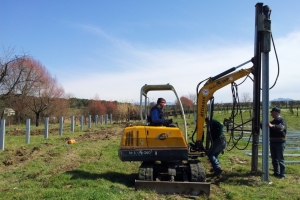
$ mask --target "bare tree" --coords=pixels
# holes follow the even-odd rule
[[[28,95],[30,90],[33,86],[36,81],[38,81],[37,76],[35,76],[36,72],[33,67],[37,64],[35,60],[34,60],[29,57],[23,57],[23,58],[17,61],[12,62],[10,68],[10,79],[7,83],[7,85],[11,85],[19,79],[20,81],[16,84],[11,93],[9,96],[9,98],[6,102],[6,104],[11,106],[16,112],[16,118],[19,122],[25,117],[33,117],[29,115],[30,110],[26,107],[28,106],[25,106],[23,101],[24,97]],[[22,73],[19,72],[23,69]]]
[[[244,109],[249,109],[249,114],[251,117],[251,106],[252,98],[251,98],[249,93],[242,93],[241,101],[243,105]]]
[[[26,68],[27,72],[24,77],[27,81],[20,84],[16,87],[14,93],[18,95],[25,107],[29,108],[33,112],[35,113],[36,119],[36,126],[39,126],[39,120],[42,113],[47,109],[50,111],[46,114],[52,114],[60,105],[56,104],[59,98],[64,97],[64,90],[57,82],[56,78],[51,77],[50,73],[46,69],[41,63],[37,61],[32,58],[26,58],[23,64]]]
[[[69,107],[72,108],[76,106],[76,99],[74,94],[72,93],[66,93],[65,95],[66,97],[69,101]]]
[[[193,105],[193,110],[195,110],[197,105],[197,94],[193,93],[189,93],[188,98],[189,99],[192,101],[194,106]]]
[[[197,103],[197,94],[191,93],[189,93],[188,98],[189,99],[193,102],[194,105],[198,104]]]
[[[243,93],[241,99],[242,102],[244,103],[248,103],[252,101],[252,98],[251,98],[249,93]]]
[[[4,100],[7,99],[14,90],[18,84],[26,82],[26,80],[23,75],[27,72],[27,69],[23,64],[25,56],[13,56],[13,51],[14,50],[10,49],[8,50],[3,52],[3,56],[0,57],[0,100]]]

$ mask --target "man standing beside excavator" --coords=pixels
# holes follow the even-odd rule
[[[223,125],[218,121],[214,119],[213,118],[210,122],[209,118],[205,118],[205,119],[207,126],[210,126],[210,133],[212,144],[211,148],[208,150],[206,154],[208,157],[212,166],[211,172],[213,172],[213,176],[218,176],[222,174],[223,170],[221,169],[220,162],[218,158],[219,154],[223,152],[226,146],[226,139],[223,130]]]
[[[270,132],[270,150],[274,172],[274,176],[284,180],[285,177],[285,171],[284,152],[286,141],[286,133],[287,127],[286,122],[280,115],[280,109],[276,107],[274,107],[271,111],[271,115],[274,119],[268,124]]]

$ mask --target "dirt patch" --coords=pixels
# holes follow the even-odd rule
[[[6,132],[5,134],[10,135],[20,136],[21,135],[26,135],[26,130],[24,129],[17,129],[13,130],[7,131]],[[43,135],[45,134],[45,130],[43,129],[39,129],[41,130],[30,130],[30,135]],[[48,130],[48,134],[55,134],[59,133],[59,129],[57,128],[53,128],[55,129],[50,129]]]
[[[4,165],[6,166],[14,164],[17,164],[24,161],[36,156],[39,152],[41,149],[40,147],[36,147],[30,148],[23,146],[15,150],[8,150],[6,149],[5,151],[7,155],[5,160],[3,162]]]
[[[14,150],[6,150],[5,154],[6,154],[5,158],[4,159],[0,165],[0,173],[12,171],[27,165],[28,163],[37,159],[41,160],[46,163],[52,164],[54,161],[55,158],[57,163],[57,158],[61,157],[66,156],[69,162],[64,162],[60,165],[53,171],[49,172],[49,175],[62,172],[76,169],[80,164],[81,160],[80,156],[70,151],[65,154],[56,152],[50,152],[53,150],[54,146],[47,143],[45,143],[40,147],[36,147],[30,148],[26,147],[22,147],[18,149]],[[38,174],[30,174],[30,176],[34,176],[34,178],[35,178],[40,175]]]
[[[90,129],[85,132],[88,132],[75,138],[76,141],[91,141],[108,140],[114,139],[116,138],[122,134],[122,132],[113,129],[103,130],[94,130]],[[67,139],[69,139],[68,137]]]
[[[39,157],[41,157],[44,162],[48,163],[53,162],[54,158],[65,156],[60,153],[56,152],[52,152],[52,149],[55,148],[55,145],[46,142],[41,144],[43,145],[39,147],[31,147],[23,146],[17,149],[12,150],[10,149],[4,149],[5,154],[1,164],[3,167],[0,168],[0,172],[2,171],[6,171],[10,169],[14,169],[25,165],[29,162]],[[85,133],[74,138],[60,138],[57,140],[63,140],[67,143],[68,140],[73,139],[77,142],[84,141],[95,142],[103,140],[110,140],[118,138],[122,133],[121,129],[107,128],[103,128],[98,130],[90,129],[86,130]],[[70,151],[67,154],[68,159],[71,159],[73,162],[61,166],[56,170],[61,171],[72,170],[80,165],[80,157],[77,155],[73,155]],[[10,131],[6,134],[15,135],[22,135],[26,134],[25,130],[21,130],[15,129],[17,130]],[[34,135],[44,134],[44,130],[36,130],[31,132],[31,134]],[[58,129],[52,129],[48,132],[57,134]]]
[[[40,148],[38,147],[34,147],[31,149],[23,146],[18,149],[14,150],[5,150],[6,156],[3,162],[2,163],[6,166],[17,165],[24,162],[25,161],[29,160],[31,158],[35,157],[34,153],[40,150]]]

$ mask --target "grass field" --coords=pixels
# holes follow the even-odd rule
[[[49,139],[44,139],[43,131],[33,128],[30,144],[25,144],[24,127],[11,126],[6,128],[5,150],[0,152],[0,199],[110,199],[183,199],[203,199],[300,199],[300,164],[287,164],[287,176],[285,180],[280,180],[270,176],[270,182],[262,182],[261,173],[251,174],[251,156],[247,156],[245,152],[234,148],[219,157],[224,172],[221,177],[209,177],[210,165],[206,157],[200,159],[206,168],[208,182],[211,182],[211,192],[210,196],[191,197],[178,195],[160,195],[150,191],[135,191],[134,185],[140,162],[121,162],[117,154],[121,135],[124,125],[94,126],[81,132],[77,126],[75,132],[69,132],[70,127],[64,127],[63,136],[59,136],[58,125],[49,126]],[[299,118],[291,116],[287,113],[282,113],[288,122],[289,130],[299,130]],[[247,147],[247,140],[240,140],[236,147],[242,149],[251,150],[251,142]],[[195,126],[189,118],[188,129],[189,135]],[[216,113],[215,117],[223,122],[224,115]],[[75,139],[76,143],[70,145],[66,144],[69,139]],[[287,160],[300,160],[300,157],[288,157]],[[261,170],[261,157],[259,157],[259,166]],[[272,174],[272,166],[270,165],[270,174]]]

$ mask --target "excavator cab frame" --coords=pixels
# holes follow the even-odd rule
[[[184,133],[183,133],[187,144],[188,140],[187,142],[187,126],[186,119],[182,103],[174,87],[168,83],[168,84],[153,85],[149,85],[145,84],[141,89],[140,96],[140,115],[141,119],[145,125],[148,125],[147,118],[150,113],[149,112],[151,108],[149,108],[149,103],[150,105],[148,94],[148,92],[153,91],[173,91],[174,95],[175,94],[178,104],[179,102],[180,109],[183,119]],[[144,104],[144,108],[143,110],[143,106]],[[143,116],[144,113],[144,118]]]

